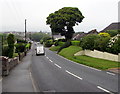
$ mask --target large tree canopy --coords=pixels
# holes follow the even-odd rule
[[[81,23],[84,17],[78,8],[69,7],[65,7],[61,9],[58,9],[60,10],[54,12],[54,13],[49,14],[49,17],[48,15],[46,23],[49,25],[50,25],[51,30],[54,34],[54,32],[59,33],[63,36],[65,36],[66,40],[71,39],[74,32],[73,26],[78,25],[78,23]]]

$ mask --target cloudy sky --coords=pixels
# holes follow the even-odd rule
[[[24,31],[24,20],[27,19],[27,31],[50,31],[49,25],[46,25],[46,17],[51,13],[52,13],[57,10],[64,7],[78,7],[79,9],[82,13],[85,18],[83,20],[79,25],[74,27],[74,28],[76,32],[81,31],[87,32],[93,29],[97,29],[99,31],[103,30],[105,27],[114,22],[118,22],[118,4],[119,0],[0,0],[0,31]]]

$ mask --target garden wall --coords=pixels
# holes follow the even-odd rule
[[[95,50],[94,51],[88,50],[83,50],[85,51],[81,51],[75,54],[75,56],[82,55],[84,55],[97,58],[109,60],[114,61],[120,62],[120,54],[118,55],[113,54],[105,52],[103,52]]]

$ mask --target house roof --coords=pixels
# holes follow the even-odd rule
[[[101,31],[102,32],[106,32],[108,30],[120,30],[120,22],[115,22],[117,23],[111,23],[111,24]]]

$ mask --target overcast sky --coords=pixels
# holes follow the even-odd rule
[[[49,25],[46,25],[46,18],[49,14],[54,12],[61,8],[66,7],[78,7],[79,9],[82,13],[85,18],[83,20],[79,25],[74,27],[74,28],[76,32],[81,31],[87,32],[93,29],[97,29],[97,31],[100,31],[104,29],[105,27],[114,22],[118,22],[118,1],[120,0],[0,0],[0,31],[24,31],[24,20],[27,19],[27,31],[50,31]]]

